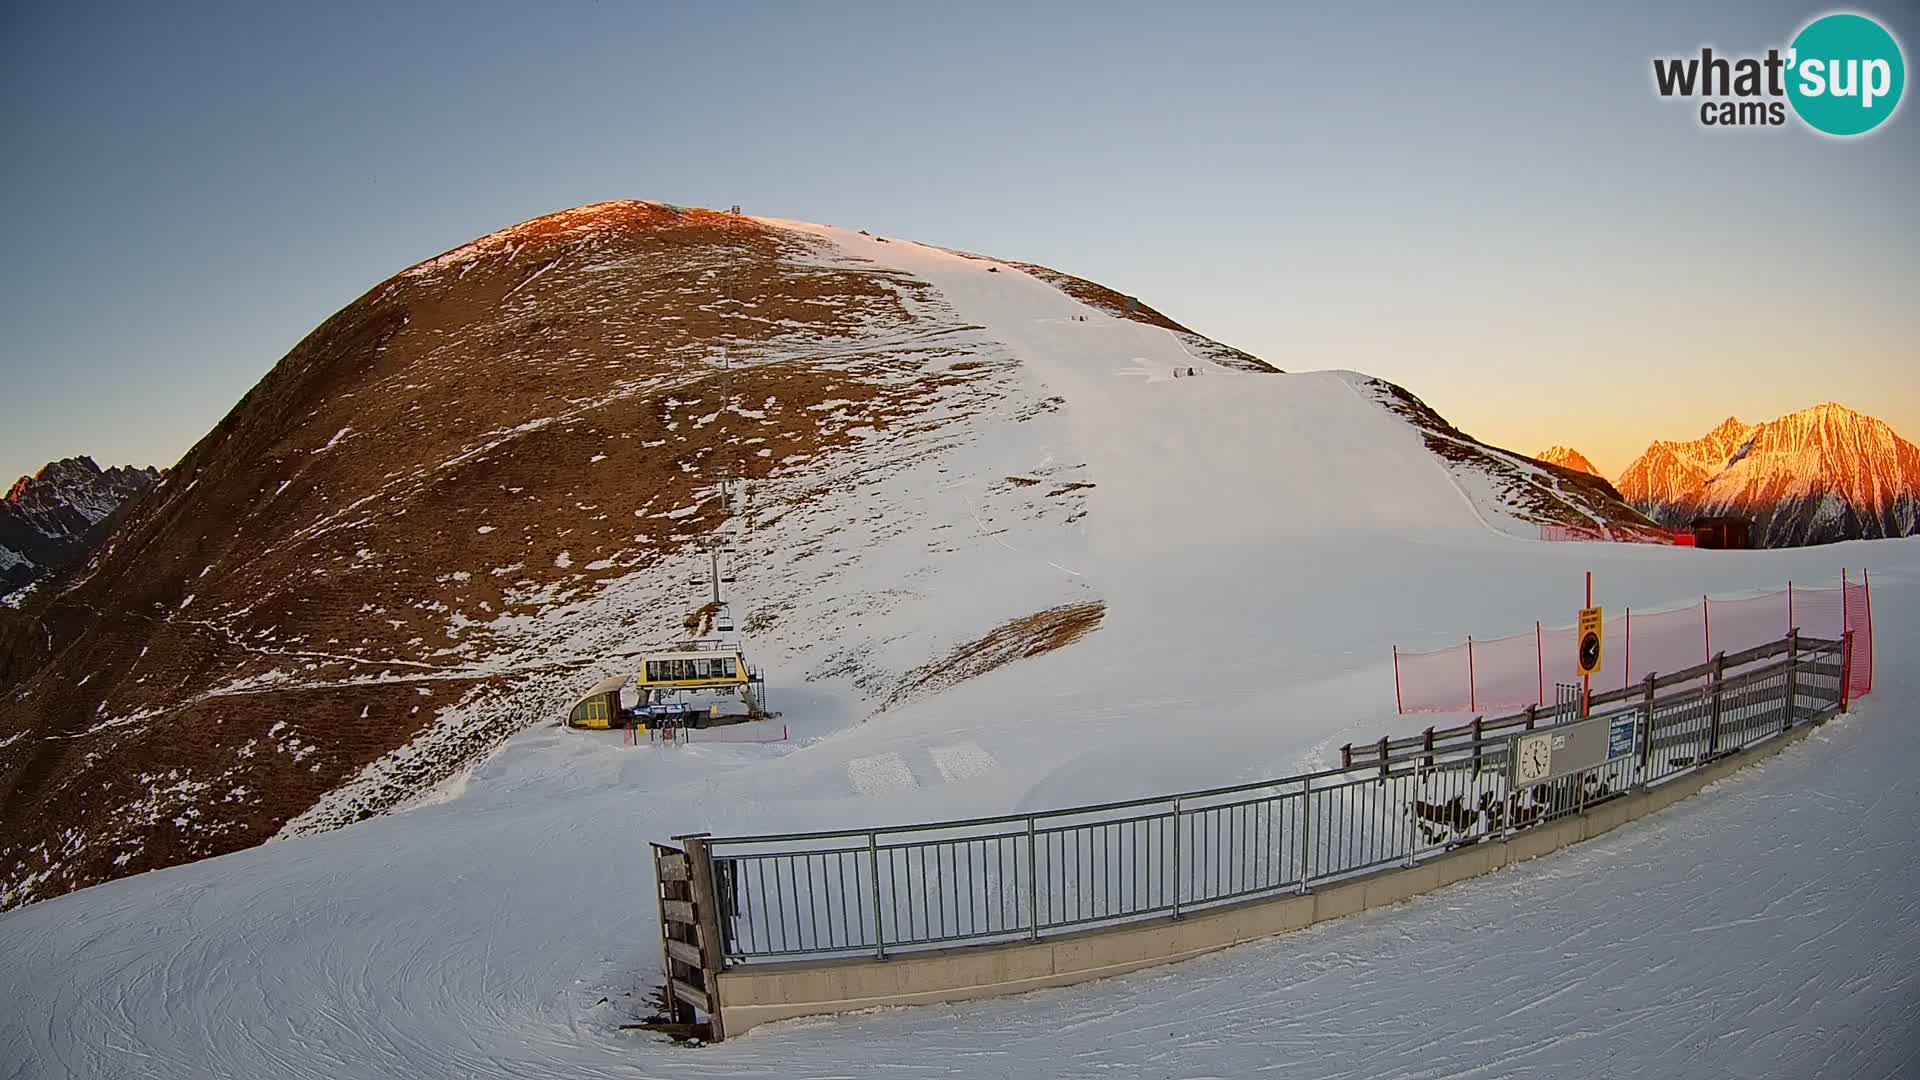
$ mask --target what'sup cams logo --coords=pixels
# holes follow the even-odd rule
[[[1880,23],[1859,14],[1839,13],[1819,17],[1800,30],[1787,49],[1770,48],[1764,57],[1723,57],[1704,47],[1697,56],[1652,59],[1654,86],[1661,97],[1699,98],[1698,121],[1708,127],[1781,126],[1787,124],[1788,108],[1806,125],[1829,136],[1849,137],[1866,134],[1883,124],[1897,109],[1904,87],[1904,57],[1898,42]]]

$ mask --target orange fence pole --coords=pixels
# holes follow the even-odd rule
[[[1473,641],[1470,634],[1467,639],[1469,666],[1470,711],[1477,710],[1477,689],[1475,683],[1475,678],[1473,648]]]
[[[1396,700],[1396,714],[1404,714],[1401,689],[1399,667],[1397,651],[1397,645],[1393,645],[1393,659]]]
[[[1862,689],[1863,694],[1871,692],[1874,672],[1873,653],[1874,646],[1873,637],[1872,612],[1870,578],[1867,570],[1863,568],[1863,586],[1865,593],[1867,649],[1868,663],[1866,686]]]
[[[1536,649],[1537,671],[1537,695],[1536,704],[1544,704],[1544,664],[1541,623],[1536,620]]]
[[[1709,611],[1709,599],[1704,593],[1702,606],[1703,614],[1703,634],[1705,646],[1705,661],[1711,664],[1713,656],[1711,644],[1710,616]]]
[[[1586,717],[1590,712],[1590,675],[1582,675],[1582,690],[1581,715]],[[1586,587],[1586,607],[1590,609],[1593,605],[1592,594],[1592,574],[1589,570],[1585,575]]]

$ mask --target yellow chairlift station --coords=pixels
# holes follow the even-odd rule
[[[568,714],[568,725],[575,727],[593,729],[606,729],[626,726],[623,720],[620,693],[629,678],[623,675],[608,678],[598,683],[582,698],[578,700]]]
[[[737,689],[749,685],[752,675],[739,646],[717,642],[675,646],[672,650],[645,654],[635,683],[643,693],[653,690]]]
[[[625,675],[607,678],[596,685],[570,709],[566,723],[574,727],[599,729],[661,724],[668,726],[699,726],[767,716],[763,673],[748,664],[743,645],[733,635],[734,625],[728,605],[720,598],[720,582],[733,580],[721,573],[718,546],[708,548],[713,590],[711,602],[689,614],[686,626],[689,638],[643,652],[637,673],[630,679],[637,691],[638,703],[632,710],[622,707],[621,692],[630,681]],[[682,692],[716,692],[739,697],[745,713],[723,712],[718,704],[702,708],[679,698]]]

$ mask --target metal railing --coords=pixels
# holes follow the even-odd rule
[[[1551,711],[1544,706],[1534,706],[1495,718],[1477,717],[1472,722],[1447,729],[1428,728],[1425,733],[1399,738],[1383,738],[1374,743],[1349,744],[1341,748],[1343,767],[1407,760],[1412,756],[1431,753],[1436,749],[1504,737],[1515,730],[1530,730]],[[1806,638],[1793,631],[1783,638],[1734,653],[1720,653],[1705,663],[1670,672],[1650,672],[1636,684],[1593,692],[1589,706],[1595,709],[1643,699],[1650,695],[1669,688],[1704,684],[1721,675],[1742,673],[1751,668],[1793,653],[1794,649],[1836,644],[1836,640]]]
[[[1490,738],[1485,724],[1470,738],[1420,738],[1414,747],[1387,739],[1385,756],[1364,763],[1281,779],[1035,813],[878,828],[708,839],[723,955],[728,964],[889,952],[1025,939],[1192,912],[1254,898],[1290,893],[1393,865],[1407,865],[1457,846],[1579,813],[1598,802],[1662,782],[1844,706],[1849,639],[1828,642],[1791,636],[1729,673],[1732,656],[1699,672],[1650,679],[1637,695],[1591,715],[1632,722],[1632,744],[1600,765],[1532,787],[1516,788],[1508,779],[1510,735]],[[1544,729],[1574,717],[1538,711],[1526,719]]]

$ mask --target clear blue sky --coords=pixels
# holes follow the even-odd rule
[[[1294,369],[1352,367],[1404,383],[1473,434],[1525,451],[1570,442],[1612,476],[1651,438],[1696,437],[1731,412],[1755,421],[1831,398],[1878,415],[1920,439],[1920,116],[1911,102],[1866,140],[1828,141],[1799,128],[1709,131],[1688,104],[1654,96],[1649,58],[1781,46],[1824,6],[1757,2],[1714,5],[1414,4],[1186,6],[739,4],[8,4],[0,14],[0,138],[7,256],[0,272],[0,482],[55,457],[89,452],[102,462],[172,463],[308,330],[391,272],[512,222],[580,203],[630,196],[822,221],[1049,264],[1139,295],[1197,329]],[[1916,61],[1920,16],[1911,2],[1856,9],[1882,19]]]

